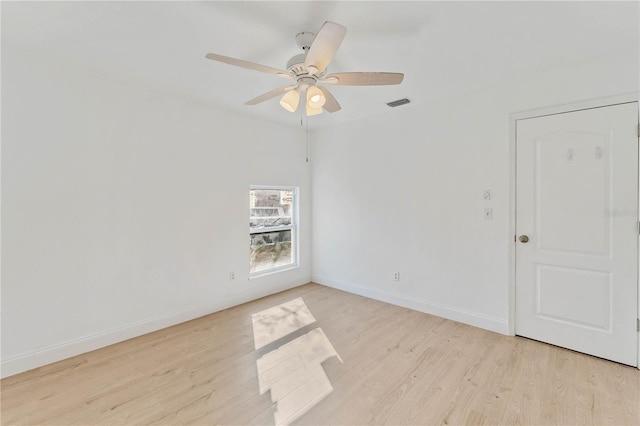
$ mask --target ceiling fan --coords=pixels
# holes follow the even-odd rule
[[[283,86],[263,94],[246,102],[245,105],[255,105],[283,94],[279,104],[287,111],[294,112],[298,109],[302,92],[306,92],[306,98],[305,107],[307,116],[320,114],[323,109],[331,113],[335,112],[341,109],[340,105],[326,88],[318,84],[363,86],[390,85],[400,84],[405,76],[401,73],[373,72],[355,72],[335,73],[326,75],[327,68],[346,35],[347,29],[343,26],[333,22],[326,21],[317,34],[302,32],[296,35],[296,41],[299,47],[305,52],[294,56],[287,62],[286,71],[222,55],[210,53],[205,56],[209,59],[278,76],[294,81],[289,85]]]

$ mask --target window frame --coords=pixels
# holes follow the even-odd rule
[[[291,221],[291,225],[282,225],[271,227],[268,230],[252,231],[249,225],[249,236],[262,233],[276,232],[289,230],[291,233],[291,242],[292,262],[287,264],[251,272],[251,261],[249,258],[249,279],[281,272],[297,268],[299,267],[299,236],[298,227],[299,205],[298,197],[299,195],[299,187],[295,186],[265,185],[249,185],[249,194],[254,190],[284,190],[292,192]],[[249,205],[249,212],[251,218],[251,208]]]

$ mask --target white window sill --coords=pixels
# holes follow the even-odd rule
[[[255,272],[249,274],[249,280],[256,278],[260,278],[269,275],[275,274],[292,270],[300,268],[299,264],[295,263],[296,264],[291,264],[285,265],[278,267]]]

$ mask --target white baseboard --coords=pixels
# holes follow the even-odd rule
[[[355,294],[403,307],[422,312],[491,331],[507,335],[510,335],[507,321],[502,319],[429,301],[413,299],[398,295],[371,289],[351,283],[333,280],[323,276],[313,275],[311,281],[320,284]]]
[[[0,377],[3,378],[101,348],[126,340],[191,320],[216,312],[292,288],[308,283],[308,279],[303,282],[296,281],[276,286],[269,286],[267,290],[256,287],[253,291],[247,292],[210,304],[145,320],[119,328],[96,334],[79,338],[25,353],[0,361]]]

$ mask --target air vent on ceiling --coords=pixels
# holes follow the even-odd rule
[[[396,107],[407,104],[411,102],[408,98],[405,98],[401,99],[390,102],[387,103],[388,106],[393,108]]]

